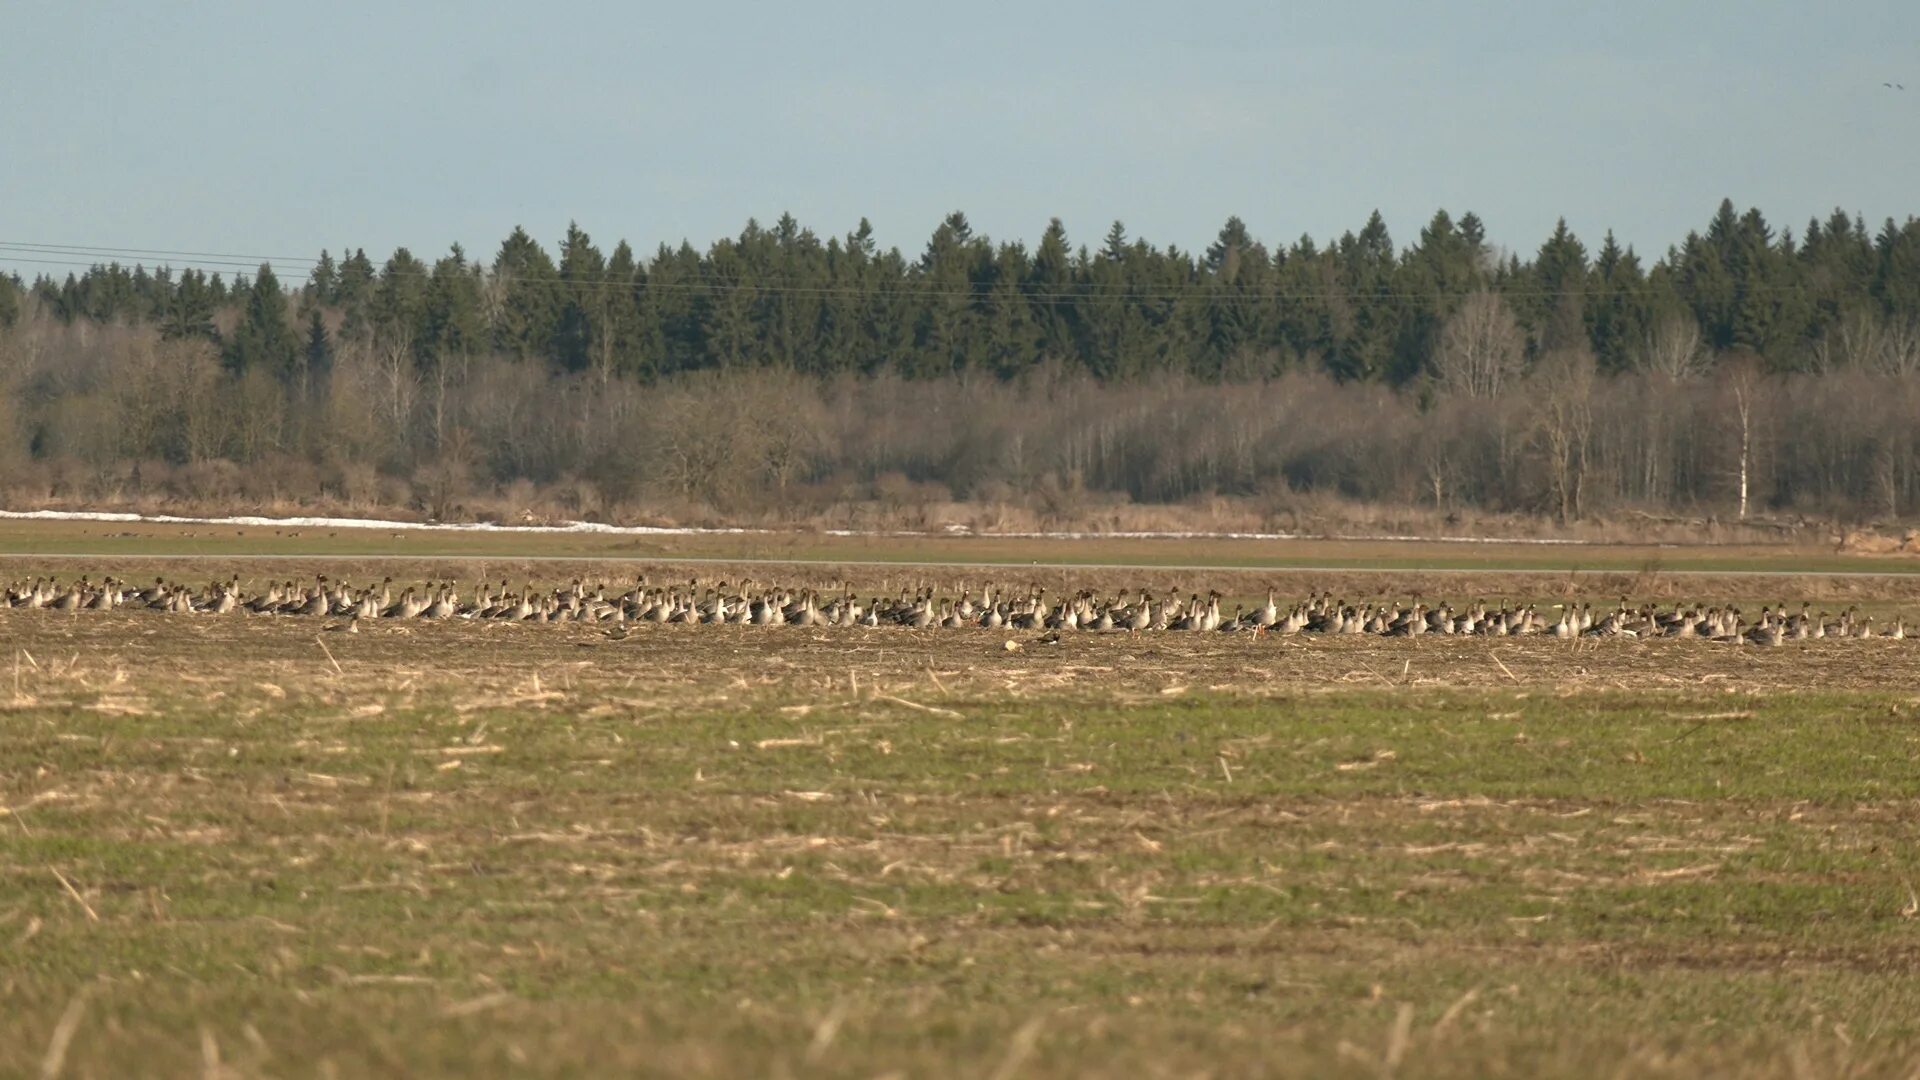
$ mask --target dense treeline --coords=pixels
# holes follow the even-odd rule
[[[1412,245],[1397,249],[1380,217],[1322,247],[1307,238],[1269,250],[1233,218],[1203,252],[1151,247],[1115,224],[1097,250],[1074,248],[1056,220],[1033,249],[976,236],[960,213],[943,221],[917,259],[877,247],[867,226],[824,242],[788,217],[698,251],[685,244],[640,260],[624,242],[606,253],[573,227],[553,255],[517,229],[487,264],[454,250],[430,264],[401,249],[377,265],[362,252],[320,256],[290,288],[266,265],[249,277],[104,265],[61,281],[0,278],[0,482],[35,498],[131,498],[148,491],[208,501],[269,499],[399,505],[439,514],[470,512],[484,493],[560,493],[569,511],[631,515],[664,498],[734,514],[778,504],[815,516],[832,507],[945,498],[1028,503],[1064,520],[1107,496],[1152,503],[1228,494],[1283,514],[1318,492],[1352,500],[1585,517],[1616,507],[1718,512],[1781,508],[1847,516],[1903,515],[1920,495],[1913,422],[1920,412],[1920,220],[1871,229],[1840,211],[1793,234],[1724,202],[1711,222],[1650,266],[1608,237],[1592,252],[1562,224],[1527,260],[1493,251],[1476,216],[1437,214]]]
[[[1750,350],[1773,371],[1809,371],[1851,361],[1911,363],[1913,321],[1920,317],[1920,219],[1873,229],[1840,211],[1795,233],[1724,201],[1704,232],[1691,234],[1651,266],[1608,235],[1594,251],[1562,224],[1527,260],[1491,250],[1478,217],[1436,214],[1411,245],[1397,249],[1380,215],[1323,247],[1308,238],[1269,249],[1232,218],[1203,252],[1154,247],[1115,224],[1096,248],[1074,247],[1056,219],[1032,249],[976,235],[959,212],[942,221],[917,259],[876,246],[869,226],[824,241],[788,216],[698,250],[664,246],[643,261],[622,241],[607,254],[575,226],[553,254],[516,229],[486,265],[455,249],[430,264],[401,248],[379,265],[358,249],[338,260],[324,252],[285,301],[271,271],[253,280],[105,265],[76,276],[0,286],[0,321],[14,318],[27,291],[58,318],[152,323],[170,337],[218,340],[229,366],[293,370],[309,358],[297,316],[317,315],[329,338],[363,338],[411,352],[418,368],[491,352],[550,362],[562,370],[651,377],[698,369],[772,368],[809,374],[1012,375],[1050,361],[1113,381],[1152,373],[1245,378],[1316,369],[1343,380],[1403,383],[1440,372],[1443,323],[1478,291],[1499,295],[1525,337],[1524,358],[1583,342],[1606,373],[1645,364],[1663,331],[1690,322],[1706,355]],[[223,311],[246,316],[224,331]]]

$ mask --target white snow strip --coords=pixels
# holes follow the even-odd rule
[[[701,528],[620,526],[589,522],[568,522],[556,525],[505,525],[489,523],[461,523],[417,522],[362,518],[233,516],[209,517],[166,515],[145,515],[125,512],[61,511],[56,510],[16,511],[0,510],[0,519],[248,526],[259,527],[337,528],[519,534],[591,534],[646,535],[736,534],[760,531],[736,528]]]
[[[241,516],[207,517],[170,515],[148,515],[126,512],[45,510],[15,511],[0,509],[0,519],[21,520],[210,525],[253,527],[349,529],[539,535],[546,534],[575,534],[653,536],[717,535],[774,535],[793,531],[752,528],[629,526],[577,521],[546,525],[421,522],[379,519],[308,516],[289,517]],[[1048,540],[1132,539],[1137,540],[1203,540],[1399,542],[1581,546],[1600,542],[1574,539],[1443,536],[1182,531],[1026,531],[979,533],[961,525],[937,531],[870,531],[839,529],[821,530],[822,535],[853,538],[923,538],[937,536]]]

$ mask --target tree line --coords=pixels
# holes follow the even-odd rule
[[[291,372],[320,360],[336,340],[356,338],[407,351],[420,369],[492,352],[568,371],[655,377],[693,370],[767,368],[815,375],[895,373],[912,379],[972,373],[1007,378],[1049,361],[1110,381],[1177,372],[1205,379],[1267,377],[1301,369],[1398,385],[1445,374],[1446,321],[1481,293],[1498,297],[1523,337],[1521,363],[1552,349],[1584,343],[1604,373],[1674,361],[1675,335],[1696,336],[1702,357],[1751,352],[1773,372],[1822,370],[1839,363],[1911,363],[1913,323],[1920,318],[1920,219],[1877,228],[1840,210],[1795,232],[1724,200],[1710,221],[1650,264],[1608,234],[1593,250],[1562,222],[1529,257],[1494,251],[1476,214],[1436,213],[1411,244],[1396,246],[1380,214],[1323,246],[1309,237],[1269,247],[1233,217],[1203,251],[1154,246],[1115,223],[1096,247],[1074,246],[1056,218],[1032,248],[975,234],[962,212],[943,219],[916,258],[876,245],[870,225],[824,240],[785,214],[769,229],[755,222],[704,250],[663,245],[643,260],[623,240],[607,252],[573,225],[552,252],[516,228],[487,262],[455,248],[429,264],[402,247],[377,264],[362,250],[322,254],[291,289],[269,265],[250,277],[106,264],[64,278],[0,278],[0,322],[14,319],[29,295],[59,319],[151,323],[169,337],[215,340],[230,368]]]
[[[1232,218],[1203,252],[1154,247],[1115,224],[1097,250],[1073,247],[1056,220],[1033,249],[976,235],[960,213],[943,220],[917,259],[877,247],[869,227],[823,241],[787,216],[697,251],[685,243],[642,260],[623,242],[607,253],[572,226],[553,255],[517,228],[486,263],[455,248],[429,265],[402,248],[377,265],[361,251],[322,255],[290,286],[268,264],[245,276],[105,264],[63,279],[0,277],[0,484],[34,499],[129,499],[145,491],[200,501],[342,502],[450,515],[537,496],[572,512],[630,516],[664,500],[733,517],[778,506],[817,516],[843,507],[952,499],[1027,505],[1066,521],[1104,499],[1163,504],[1219,495],[1283,515],[1316,498],[1581,518],[1619,509],[1900,517],[1920,498],[1913,420],[1920,411],[1920,221],[1871,229],[1841,211],[1794,234],[1725,201],[1710,222],[1649,266],[1609,235],[1594,253],[1562,223],[1528,259],[1493,250],[1476,215],[1436,214],[1410,246],[1396,247],[1379,215],[1334,241],[1267,248]]]

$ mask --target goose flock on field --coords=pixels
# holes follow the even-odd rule
[[[1156,597],[1143,590],[1104,598],[1086,590],[1053,600],[1037,585],[1007,595],[991,587],[947,599],[925,588],[860,602],[850,587],[824,594],[816,589],[768,587],[752,582],[656,586],[641,577],[625,589],[576,581],[551,591],[483,582],[467,600],[451,582],[396,588],[391,579],[359,589],[320,574],[309,586],[284,580],[250,594],[236,578],[196,587],[157,579],[144,587],[115,579],[59,581],[48,577],[12,584],[2,596],[5,607],[66,612],[128,610],[189,614],[239,614],[344,618],[340,628],[353,630],[362,619],[455,619],[526,622],[776,625],[1111,632],[1249,632],[1262,635],[1329,634],[1407,637],[1426,635],[1676,638],[1777,645],[1793,640],[1907,637],[1903,619],[1876,631],[1873,618],[1850,607],[1835,616],[1805,604],[1796,612],[1769,605],[1751,622],[1734,606],[1616,604],[1596,610],[1590,603],[1553,605],[1543,612],[1534,603],[1490,606],[1479,600],[1459,610],[1448,603],[1346,603],[1326,593],[1283,605],[1269,591],[1265,603],[1223,614],[1220,592]]]

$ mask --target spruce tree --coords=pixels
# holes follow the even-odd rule
[[[610,372],[636,372],[644,369],[643,344],[643,306],[644,270],[637,264],[631,247],[622,239],[608,258],[604,273],[605,286],[601,310],[605,328],[595,343],[600,356],[595,360],[595,368],[603,367]]]
[[[447,255],[436,262],[427,283],[420,330],[421,356],[433,367],[458,361],[484,351],[488,344],[481,281],[477,268],[468,262],[460,245],[454,244]]]
[[[516,227],[504,242],[494,261],[493,272],[503,292],[501,308],[495,326],[495,346],[518,357],[548,359],[553,353],[563,299],[561,283],[554,263],[544,250],[521,227]]]
[[[605,330],[608,291],[604,286],[605,260],[586,232],[571,221],[560,248],[561,257],[558,269],[561,284],[560,307],[554,338],[555,358],[564,369],[575,371],[583,370],[591,366]]]
[[[1216,274],[1222,273],[1231,259],[1237,262],[1237,256],[1254,245],[1251,234],[1239,216],[1230,216],[1206,251],[1206,268]]]
[[[343,312],[342,336],[363,338],[372,332],[371,306],[376,282],[376,269],[363,250],[358,248],[342,262],[335,289],[336,301]]]
[[[309,307],[309,312],[304,359],[304,371],[308,395],[313,398],[323,397],[326,389],[330,384],[333,362],[333,344],[320,307],[316,306]]]
[[[161,336],[170,340],[197,338],[212,339],[215,335],[213,318],[216,302],[205,275],[196,269],[184,270],[160,318]]]
[[[245,306],[225,354],[225,361],[231,370],[242,372],[256,369],[265,370],[284,382],[290,382],[294,378],[300,353],[300,344],[290,323],[287,299],[269,265],[263,263],[246,292]]]
[[[339,271],[329,252],[324,249],[309,276],[308,289],[308,296],[313,302],[324,305],[331,305],[337,302],[339,279]]]

